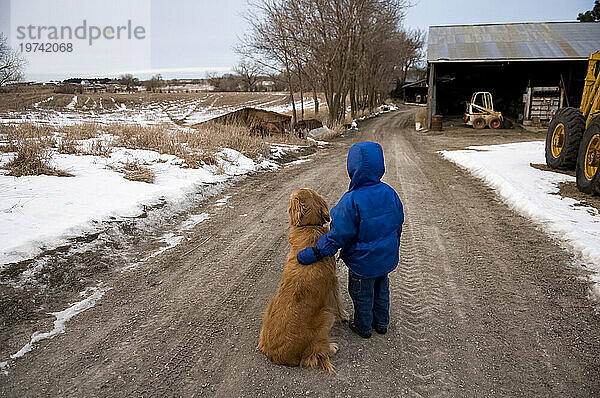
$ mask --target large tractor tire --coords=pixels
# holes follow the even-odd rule
[[[590,194],[600,195],[600,116],[597,116],[592,119],[584,133],[580,144],[576,170],[577,185],[580,191]]]
[[[585,129],[585,120],[578,108],[567,107],[559,110],[552,119],[547,131],[546,143],[545,148],[546,162],[549,167],[554,169],[571,170],[575,169],[579,150],[580,141]]]

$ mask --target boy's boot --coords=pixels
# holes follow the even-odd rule
[[[374,324],[373,328],[378,334],[382,334],[382,335],[387,333],[387,327],[382,327],[375,325]]]
[[[366,339],[371,337],[371,332],[365,333],[366,332],[361,332],[356,326],[354,322],[355,321],[350,321],[349,324],[350,329],[355,333],[361,337]]]

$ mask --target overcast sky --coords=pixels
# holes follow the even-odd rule
[[[165,77],[204,77],[207,70],[226,71],[238,62],[238,58],[233,49],[238,37],[244,33],[247,27],[242,15],[248,10],[247,0],[117,0],[113,3],[95,0],[13,0],[13,9],[21,7],[24,1],[28,1],[27,11],[33,20],[60,25],[63,21],[47,22],[54,15],[65,15],[60,12],[47,13],[42,5],[69,8],[68,1],[77,1],[77,5],[91,11],[84,16],[90,22],[103,26],[109,23],[121,23],[118,18],[129,18],[122,4],[145,4],[148,12],[140,13],[141,17],[132,19],[148,28],[149,55],[146,63],[144,50],[139,48],[130,53],[131,64],[129,70],[117,61],[106,67],[83,53],[67,62],[74,66],[68,70],[54,57],[40,65],[37,58],[32,58],[26,72],[27,79],[36,80],[60,79],[77,72],[81,76],[86,77],[86,71],[100,68],[104,72],[112,75],[123,72],[134,72],[141,76],[157,71]],[[593,0],[428,0],[413,0],[416,4],[408,10],[404,23],[405,27],[427,29],[429,25],[519,22],[526,21],[575,21],[578,13],[593,8]],[[15,34],[15,22],[11,20],[11,0],[0,0],[0,31],[8,35]],[[72,24],[79,23],[82,17],[74,12]],[[97,11],[97,4],[104,4],[106,12]],[[57,67],[50,73],[40,72],[44,68],[50,70],[53,66]],[[111,53],[115,60],[120,51]],[[96,71],[88,77],[97,76],[100,72]],[[19,24],[24,24],[22,15]]]

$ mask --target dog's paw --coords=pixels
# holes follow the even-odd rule
[[[320,362],[320,365],[323,370],[328,373],[332,373],[335,372],[335,369],[328,356],[324,356],[326,357],[321,358],[319,362]]]
[[[330,356],[336,353],[338,351],[339,347],[337,343],[329,343]]]
[[[341,322],[348,322],[349,320],[349,315],[347,311],[341,308],[337,315],[337,320]]]

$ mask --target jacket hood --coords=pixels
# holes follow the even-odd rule
[[[353,190],[362,186],[373,185],[379,182],[385,171],[383,153],[383,149],[378,143],[366,141],[354,144],[349,151],[347,159],[347,168],[349,176],[351,180],[349,190]]]

